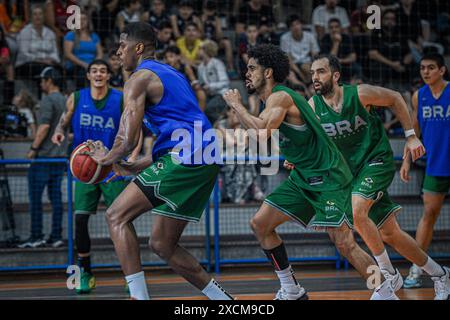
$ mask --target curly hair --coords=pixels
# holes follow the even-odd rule
[[[286,53],[280,49],[280,47],[270,44],[262,44],[254,47],[249,50],[248,54],[249,58],[256,59],[257,63],[265,68],[270,68],[273,70],[273,74],[274,80],[278,83],[284,82],[288,75],[290,70],[290,66],[289,59]]]

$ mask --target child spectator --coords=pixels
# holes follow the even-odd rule
[[[111,73],[109,83],[112,88],[123,91],[124,82],[128,79],[129,75],[122,69],[120,60],[119,56],[116,55],[117,50],[112,48],[109,52],[108,59],[109,57],[108,62],[110,66],[111,70]]]
[[[119,33],[121,33],[127,24],[141,21],[141,13],[142,5],[141,0],[126,0],[124,1],[125,5],[125,8],[119,12],[119,13],[117,17],[117,26]]]
[[[203,32],[203,28],[202,23],[199,17],[194,14],[194,7],[192,1],[188,0],[181,0],[178,5],[178,14],[170,17],[174,33],[175,39],[180,38],[185,32],[186,27],[191,24],[195,24],[197,29],[201,36]]]
[[[15,95],[11,103],[18,108],[19,113],[23,114],[26,118],[28,127],[27,136],[34,139],[36,135],[37,128],[35,118],[35,107],[37,102],[28,90],[23,89],[16,95]]]
[[[200,62],[198,54],[202,43],[200,36],[199,29],[195,23],[188,23],[184,30],[184,36],[177,39],[176,44],[179,49],[180,49],[183,60],[184,63],[194,67],[197,67]]]
[[[173,40],[173,32],[172,25],[170,22],[166,21],[162,21],[158,26],[157,31],[156,29],[157,35],[157,39],[155,51],[156,58],[159,60],[163,60],[164,51],[170,46],[176,44]]]
[[[159,26],[163,23],[170,22],[170,18],[167,12],[166,13],[166,9],[164,1],[160,0],[153,0],[151,4],[150,10],[143,13],[141,19],[143,21],[148,23],[156,29],[159,29],[158,25]]]

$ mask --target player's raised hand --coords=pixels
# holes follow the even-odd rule
[[[289,162],[286,159],[283,164],[284,168],[291,171],[292,170],[296,167],[295,166],[294,164]]]
[[[223,97],[228,106],[234,109],[238,106],[242,105],[242,99],[239,90],[235,89],[230,89],[223,94]]]
[[[407,138],[407,139],[404,150],[403,159],[406,159],[409,153],[411,155],[412,159],[413,162],[422,157],[425,153],[425,148],[420,140],[414,135]]]
[[[52,143],[57,144],[55,145],[61,146],[61,143],[65,140],[65,136],[64,133],[56,132],[55,132],[52,137],[51,139]]]
[[[400,177],[403,182],[407,183],[409,182],[411,178],[409,174],[410,170],[410,161],[408,158],[404,160],[400,169]]]

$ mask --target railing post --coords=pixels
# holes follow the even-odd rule
[[[214,243],[215,265],[215,273],[218,274],[220,273],[220,238],[219,231],[220,227],[219,218],[219,187],[218,178],[215,183],[215,185],[213,193],[214,215]]]
[[[73,182],[73,177],[71,172],[69,162],[67,165],[67,201],[68,199],[67,206],[68,214],[67,218],[68,220],[67,224],[68,244],[68,262],[69,266],[74,264],[73,249],[73,211],[72,202],[73,198],[72,194]]]

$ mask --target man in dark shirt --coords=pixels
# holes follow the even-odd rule
[[[31,219],[31,237],[18,246],[21,248],[32,247],[34,248],[46,245],[57,247],[63,245],[62,238],[62,218],[63,212],[61,186],[66,163],[34,163],[29,166],[28,179],[29,196]],[[53,134],[61,116],[65,109],[66,98],[60,92],[62,77],[59,71],[52,67],[47,67],[42,72],[40,76],[41,80],[41,89],[46,95],[41,99],[38,115],[38,127],[36,136],[27,155],[27,159],[46,158],[66,158],[68,147],[67,140],[59,146],[54,145],[51,140]],[[48,190],[48,194],[53,210],[51,235],[48,239],[44,239],[43,228],[42,194],[47,185]]]
[[[271,7],[262,4],[262,0],[251,0],[248,2],[241,6],[239,10],[238,17],[236,25],[236,32],[239,34],[245,32],[245,26],[250,24],[254,24],[260,27],[262,26],[266,26],[271,29],[275,21],[274,20],[273,12]],[[261,30],[262,33],[265,33],[265,30]]]

